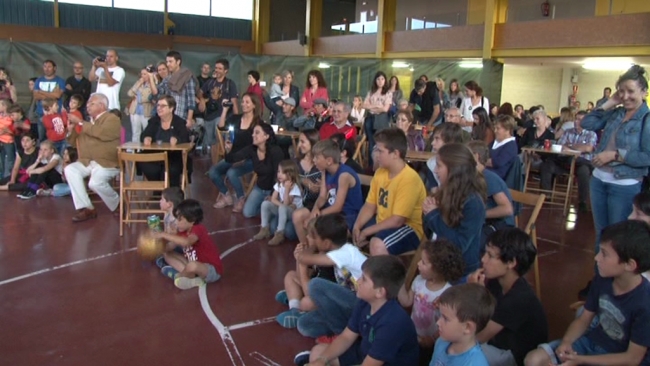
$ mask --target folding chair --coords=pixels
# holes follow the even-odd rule
[[[161,191],[170,186],[168,174],[169,169],[168,156],[166,152],[154,153],[144,153],[140,154],[136,153],[119,152],[118,154],[120,169],[120,236],[123,236],[123,228],[124,224],[128,225],[132,222],[147,222],[146,217],[143,219],[135,219],[136,215],[165,213],[159,207],[158,200],[146,199],[146,197],[138,198],[135,194],[150,191]],[[152,162],[164,162],[164,181],[139,181],[135,179],[136,175],[136,163],[149,163]],[[140,206],[139,208],[131,208],[132,204]],[[154,208],[150,208],[152,204]]]
[[[361,166],[364,167],[364,152],[367,148],[367,139],[365,135],[366,134],[363,134],[357,144],[356,150],[352,158],[354,160]]]
[[[510,192],[514,202],[523,205],[533,206],[533,210],[529,219],[524,229],[525,232],[530,235],[535,248],[538,250],[536,228],[536,221],[544,203],[546,196],[543,194],[539,194],[525,193],[510,189]],[[535,286],[537,295],[541,300],[541,291],[539,267],[539,256],[537,256],[534,263],[534,270]],[[519,228],[519,212],[515,217],[516,224]]]

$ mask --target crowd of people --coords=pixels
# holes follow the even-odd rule
[[[271,87],[265,87],[258,71],[247,72],[248,86],[243,94],[228,74],[230,66],[226,58],[202,65],[199,77],[183,66],[181,53],[169,51],[164,62],[144,66],[128,92],[130,100],[124,111],[130,118],[132,141],[150,145],[154,141],[175,144],[190,142],[194,131],[202,127],[204,148],[217,152],[218,134],[226,134],[223,159],[212,153],[213,164],[206,175],[219,191],[213,208],[260,218],[261,228],[253,238],[277,247],[287,240],[298,242],[294,254],[297,268],[287,273],[276,300],[289,308],[276,317],[278,324],[318,340],[318,346],[295,356],[296,365],[416,364],[445,365],[650,364],[648,327],[650,286],[645,276],[650,268],[650,197],[644,184],[650,164],[650,112],[646,102],[648,83],[644,69],[636,65],[624,73],[590,112],[565,107],[556,120],[541,106],[491,105],[478,82],[451,80],[446,91],[444,78],[419,77],[406,100],[397,78],[377,71],[365,96],[355,95],[352,105],[331,97],[321,71],[310,71],[302,94],[290,70],[273,76]],[[121,199],[110,183],[118,171],[117,147],[124,141],[119,96],[125,74],[116,51],[110,50],[95,59],[86,79],[81,62],[74,62],[74,75],[65,80],[56,75],[57,65],[49,59],[43,63],[43,76],[33,80],[33,102],[27,110],[15,104],[17,94],[9,81],[0,93],[0,190],[16,191],[22,200],[47,195],[71,195],[75,208],[74,223],[98,217],[83,179],[113,212]],[[576,164],[579,210],[592,210],[596,232],[596,273],[584,294],[585,306],[561,340],[549,343],[545,309],[524,277],[538,254],[529,236],[515,226],[515,211],[510,189],[520,188],[522,147],[542,147],[550,141],[579,154]],[[161,180],[167,172],[171,187],[160,193],[165,231],[153,235],[168,241],[168,252],[156,260],[161,272],[183,290],[219,280],[223,274],[219,253],[202,224],[203,210],[197,201],[185,199],[179,188],[183,172],[182,158],[170,152],[168,172],[160,164],[139,164],[138,171],[146,180]],[[541,189],[551,189],[555,176],[568,173],[568,158],[540,153],[527,156],[539,170]],[[416,279],[405,284],[405,268],[397,256],[422,248]],[[410,164],[406,155],[410,151],[432,151],[434,155],[425,164]],[[368,145],[364,167],[353,156],[364,135]],[[240,178],[254,171],[255,186],[246,194]],[[280,129],[299,132],[296,151],[290,137],[275,134]],[[0,68],[0,76],[7,80],[7,71]]]

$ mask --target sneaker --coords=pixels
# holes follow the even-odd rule
[[[275,299],[276,301],[283,305],[288,305],[289,302],[287,294],[285,290],[282,290],[277,293],[276,292]]]
[[[316,342],[319,344],[330,344],[339,336],[337,335],[327,335],[323,336],[317,337]]]
[[[245,202],[245,197],[240,197],[242,198],[237,199],[237,201],[234,205],[232,212],[238,213],[243,211],[243,209]]]
[[[163,256],[159,256],[155,261],[156,266],[157,266],[161,269],[168,265],[169,264],[165,261]]]
[[[252,238],[255,240],[260,240],[269,238],[271,236],[270,231],[268,227],[262,227],[258,233]]]
[[[175,276],[180,272],[177,270],[170,265],[166,265],[161,268],[161,273],[165,276],[173,280],[177,277]]]
[[[218,209],[226,207],[231,206],[233,205],[233,201],[231,195],[227,194],[220,193],[215,204],[214,203],[213,207]]]
[[[175,286],[180,289],[185,290],[200,286],[205,284],[204,280],[202,278],[198,277],[191,278],[185,277],[177,277],[174,281]]]
[[[300,317],[305,314],[298,309],[294,308],[284,312],[280,314],[276,317],[276,321],[285,328],[292,329],[297,327],[297,322]]]
[[[308,365],[310,356],[310,351],[302,351],[294,356],[294,361],[295,365],[300,366]]]
[[[28,194],[29,191],[27,190],[25,190],[15,196],[18,198],[23,199],[24,196]]]
[[[284,232],[282,231],[276,231],[275,235],[273,237],[268,243],[269,246],[276,246],[281,244],[285,239]]]
[[[52,196],[53,189],[38,189],[36,193],[37,196]]]
[[[35,198],[37,193],[31,190],[27,190],[20,195],[18,197],[25,200],[29,200]]]

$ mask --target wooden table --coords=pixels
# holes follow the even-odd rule
[[[187,160],[189,153],[194,146],[194,143],[185,143],[177,144],[173,146],[169,143],[156,144],[155,142],[148,146],[141,143],[133,142],[128,142],[119,146],[117,150],[131,150],[135,151],[139,150],[148,151],[180,151],[182,154],[183,168],[181,184],[181,188],[187,197],[190,197],[190,193],[186,191],[186,188],[189,183],[187,168]]]
[[[566,216],[568,212],[570,198],[573,186],[576,159],[581,155],[581,151],[563,149],[562,151],[558,152],[541,148],[523,147],[521,150],[527,155],[525,158],[525,176],[523,192],[531,191],[537,193],[544,193],[551,198],[545,204],[552,205],[558,205],[563,207],[563,215]],[[532,154],[550,155],[559,156],[570,157],[570,167],[568,177],[568,181],[565,192],[557,192],[553,189],[550,191],[541,189],[541,180],[539,188],[531,187],[529,189],[528,185],[530,170],[533,159]],[[560,202],[554,202],[555,195],[564,200]]]
[[[418,151],[408,150],[406,156],[406,160],[412,162],[427,162],[431,157],[435,156],[435,153],[430,151]]]
[[[297,131],[291,131],[282,129],[278,129],[278,130],[279,131],[275,132],[276,136],[280,136],[291,137],[292,139],[292,144],[294,148],[296,155],[299,152],[297,144],[298,144],[299,137],[301,132]]]

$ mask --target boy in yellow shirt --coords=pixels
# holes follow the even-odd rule
[[[418,173],[406,164],[407,138],[403,131],[396,128],[388,128],[375,133],[375,160],[379,166],[371,182],[370,189],[367,199],[358,216],[353,229],[353,238],[356,245],[361,247],[369,244],[370,256],[386,254],[398,255],[408,251],[417,249],[423,236],[422,217],[422,204],[426,196],[425,187]]]

